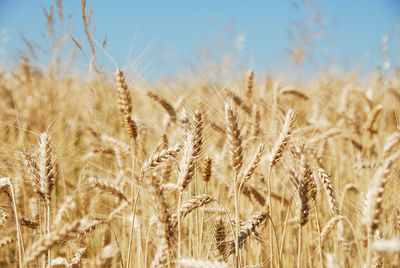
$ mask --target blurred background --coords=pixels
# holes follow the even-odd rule
[[[251,68],[260,73],[271,73],[303,80],[325,71],[339,76],[351,70],[364,75],[373,71],[394,72],[399,65],[400,57],[399,19],[400,1],[392,0],[315,1],[309,0],[275,1],[108,1],[88,1],[86,11],[88,15],[92,6],[91,31],[96,52],[96,64],[106,71],[114,70],[115,66],[132,67],[144,78],[150,81],[185,74],[210,75],[216,69],[226,69],[233,73]],[[81,0],[73,0],[60,2],[49,0],[0,0],[0,67],[9,67],[22,62],[17,59],[34,60],[36,65],[48,66],[49,61],[57,53],[59,59],[72,58],[71,65],[84,70],[89,69],[90,51],[85,35],[82,19]],[[60,10],[64,11],[60,18]]]

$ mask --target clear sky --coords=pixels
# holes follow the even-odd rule
[[[101,45],[106,34],[108,41],[107,51],[118,64],[123,66],[134,61],[144,76],[153,79],[172,74],[188,67],[188,62],[197,63],[212,59],[217,62],[228,55],[238,60],[239,67],[244,69],[253,68],[257,71],[264,72],[282,70],[291,66],[290,49],[304,47],[307,54],[306,68],[313,71],[322,69],[328,62],[346,70],[358,67],[364,72],[373,70],[381,59],[381,40],[386,33],[390,35],[388,46],[391,66],[398,66],[400,62],[400,31],[399,26],[400,0],[326,0],[316,1],[298,0],[290,1],[266,0],[238,1],[234,0],[168,1],[116,1],[104,0],[86,1],[93,6],[93,17],[95,21],[98,62],[109,68],[114,68],[110,60],[103,56]],[[46,44],[40,33],[46,31],[43,7],[47,8],[56,1],[44,0],[0,0],[0,66],[11,66],[19,48],[23,48],[20,33],[42,45]],[[75,39],[85,41],[81,16],[81,0],[63,0],[64,16],[71,14],[71,22]],[[87,69],[88,57],[81,53],[77,65]],[[310,40],[302,44],[301,37],[310,36]],[[84,46],[87,56],[89,50]]]

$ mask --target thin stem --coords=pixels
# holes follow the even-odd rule
[[[269,170],[268,179],[267,178],[268,188],[268,202],[267,206],[268,208],[268,212],[272,222],[272,205],[271,188],[271,184],[272,166]],[[272,230],[272,226],[271,224],[269,229],[270,239],[270,254],[271,258],[270,267],[272,268],[273,266],[273,241]]]
[[[23,244],[23,240],[21,231],[20,227],[18,214],[16,201],[14,191],[13,186],[11,182],[11,179],[9,179],[8,182],[11,194],[13,207],[16,225],[17,233],[18,245],[18,249],[19,267],[22,268],[23,266],[24,248]]]
[[[142,254],[141,237],[141,231],[139,228],[139,231],[137,235],[137,260],[138,266],[141,266],[141,258]]]
[[[300,268],[301,266],[301,262],[302,246],[302,227],[299,223],[298,234],[298,260],[297,267]]]
[[[178,223],[177,222],[178,230],[178,253],[177,251],[178,261],[181,257],[181,216],[181,211],[182,195],[183,193],[180,189],[179,193],[178,204],[178,209],[177,213],[178,217],[177,219]],[[180,264],[178,264],[178,267],[180,267]]]
[[[149,228],[147,232],[145,246],[144,262],[144,267],[147,267],[147,261],[148,249],[148,245],[150,234],[153,224],[151,224],[150,223]]]
[[[197,237],[198,241],[196,242],[198,243],[197,250],[197,258],[200,258],[201,244],[201,236],[202,232],[200,231],[201,229],[200,223],[199,210],[197,210],[195,211],[196,215],[196,227]],[[195,176],[194,179],[195,194],[197,197],[198,193],[197,176]]]
[[[234,191],[235,201],[235,217],[236,221],[235,239],[235,267],[238,268],[239,266],[239,227],[240,223],[239,214],[239,197],[237,181],[238,173],[237,175],[237,171],[234,178],[234,185],[235,193]]]
[[[47,233],[48,235],[50,232],[50,200],[46,200],[46,212],[47,216],[46,217]],[[51,267],[51,250],[49,247],[48,252],[48,267]]]
[[[270,221],[274,234],[276,242],[276,246],[278,251],[278,256],[280,256],[281,255],[279,249],[278,244],[279,246],[279,243],[277,235],[276,229],[271,217],[267,214],[268,217]],[[281,261],[279,258],[278,263],[278,268],[281,267]]]
[[[47,213],[45,204],[41,201],[40,200],[41,204],[40,202],[39,206],[41,209],[40,215],[42,216],[42,222],[43,222],[41,231],[41,235],[44,236],[46,235],[47,229]],[[42,260],[42,267],[45,268],[46,268],[46,257],[48,257],[44,254],[43,253]]]
[[[279,257],[279,261],[280,263],[282,259],[282,255],[284,244],[285,239],[286,235],[287,224],[289,216],[291,204],[292,204],[292,199],[291,199],[288,207],[287,210],[285,221],[283,232],[281,245],[280,248]]]
[[[131,210],[132,220],[129,237],[128,255],[127,258],[127,268],[131,268],[131,254],[133,238],[134,226],[136,209],[137,201],[140,191],[141,187],[140,188],[141,182],[141,180],[139,183],[136,195],[134,195],[134,185],[135,167],[137,151],[136,149],[137,147],[136,140],[132,139],[131,140],[131,155],[132,161],[131,182],[132,183],[131,190],[132,197],[131,206]]]
[[[323,258],[322,253],[321,236],[320,224],[319,220],[318,211],[315,202],[314,203],[315,216],[317,223],[318,237],[320,238],[318,239],[319,245],[319,251],[320,263],[320,267],[322,268],[323,266]]]
[[[114,238],[118,247],[119,251],[119,257],[121,261],[121,267],[124,268],[125,268],[123,260],[122,253],[120,252],[122,252],[120,244],[118,240],[117,234],[116,234],[114,229],[112,227],[110,223],[111,222],[105,222],[105,223],[110,229],[114,236]]]

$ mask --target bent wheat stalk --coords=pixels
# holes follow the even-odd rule
[[[18,211],[15,196],[15,192],[10,178],[6,177],[2,178],[0,178],[0,189],[8,186],[10,190],[11,194],[11,198],[13,210],[14,211],[15,221],[17,232],[17,243],[18,251],[19,267],[23,267],[23,261],[25,257],[24,250],[23,239],[20,226],[19,219]]]

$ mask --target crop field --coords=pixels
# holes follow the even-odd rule
[[[57,59],[45,68],[35,68],[26,57],[13,69],[0,69],[0,267],[302,267],[400,267],[400,186],[399,182],[400,136],[399,122],[400,102],[400,75],[396,73],[386,76],[377,70],[365,76],[354,72],[342,78],[322,74],[301,82],[250,70],[234,75],[234,79],[210,79],[194,75],[148,83],[130,76],[130,70],[118,65],[113,71],[103,70],[96,63],[95,47],[91,34],[91,12],[82,0],[82,13],[90,57],[90,75],[75,75],[58,70]],[[78,52],[83,49],[78,41],[71,36]]]

